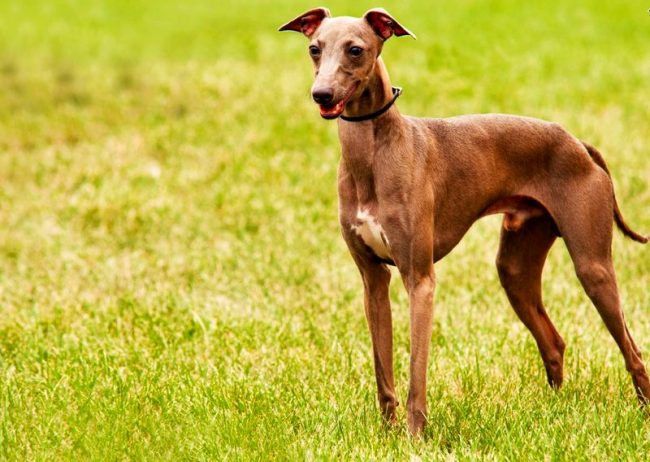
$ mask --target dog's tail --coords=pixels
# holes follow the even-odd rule
[[[614,208],[614,221],[623,234],[632,239],[643,244],[647,243],[649,238],[641,235],[632,230],[624,220],[612,189]],[[611,179],[611,175],[604,159],[600,152],[595,147],[583,141],[582,142],[595,163],[605,171]]]

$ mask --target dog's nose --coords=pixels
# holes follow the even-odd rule
[[[315,102],[322,105],[327,105],[331,103],[333,99],[333,90],[330,88],[320,88],[313,90],[312,95]]]

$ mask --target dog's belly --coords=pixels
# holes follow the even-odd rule
[[[377,218],[370,214],[368,210],[359,209],[356,216],[357,222],[350,227],[361,239],[376,255],[382,259],[390,261],[392,260],[390,252],[389,243],[381,225],[378,221]]]

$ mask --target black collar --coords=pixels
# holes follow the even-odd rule
[[[388,111],[395,102],[397,98],[401,95],[402,91],[401,87],[392,87],[393,97],[387,104],[380,109],[372,113],[366,115],[358,116],[347,116],[341,115],[340,118],[346,121],[351,122],[359,122],[374,119],[378,117]]]

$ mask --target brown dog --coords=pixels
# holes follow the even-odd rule
[[[435,283],[434,263],[449,253],[475,221],[486,214],[505,213],[497,264],[500,280],[517,315],[533,334],[545,365],[549,384],[554,387],[562,385],[564,343],[545,311],[541,295],[541,273],[548,251],[557,237],[564,238],[579,279],[622,352],[641,404],[650,400],[650,382],[639,352],[626,326],[620,304],[611,254],[612,220],[629,237],[644,244],[648,239],[635,233],[625,223],[616,203],[609,173],[600,153],[556,124],[530,118],[496,114],[463,116],[444,119],[422,119],[400,115],[394,103],[400,92],[392,86],[380,55],[384,42],[392,36],[413,35],[382,9],[369,10],[362,18],[341,17],[331,18],[328,9],[318,8],[306,12],[279,29],[301,32],[309,38],[309,51],[317,74],[311,91],[323,118],[338,119],[342,156],[339,168],[340,222],[344,238],[361,273],[365,291],[365,310],[372,339],[380,408],[388,420],[394,422],[397,403],[393,374],[391,313],[389,298],[390,264],[398,268],[409,294],[411,333],[410,385],[407,403],[409,431],[420,434],[426,421],[426,373],[432,325],[432,306]]]

